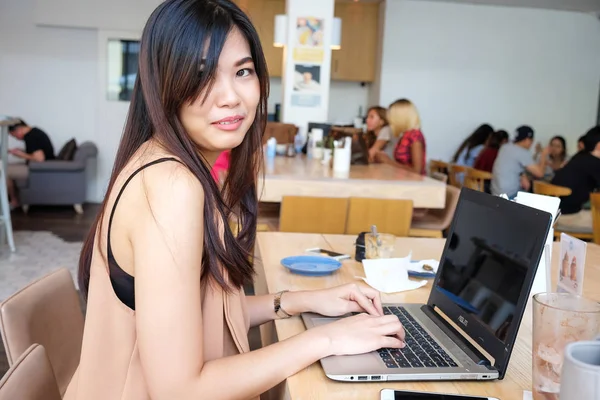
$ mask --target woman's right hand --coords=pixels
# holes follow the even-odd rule
[[[373,316],[366,314],[359,314],[354,316],[348,317],[322,326],[316,329],[321,329],[323,334],[329,339],[330,345],[330,355],[351,355],[367,353],[382,348],[401,348],[405,347],[404,339],[405,333],[403,327],[396,315]]]

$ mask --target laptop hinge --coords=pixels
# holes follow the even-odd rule
[[[491,363],[489,359],[459,333],[456,329],[437,313],[435,311],[431,306],[424,304],[421,309],[445,334],[449,336],[451,340],[473,360],[476,364],[485,366],[491,370],[497,370]]]

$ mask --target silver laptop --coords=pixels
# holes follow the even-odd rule
[[[403,349],[383,349],[362,355],[326,357],[320,361],[327,377],[335,380],[352,382],[369,381],[450,380],[490,380],[504,377],[552,219],[550,214],[503,199],[463,188],[427,304],[384,304],[385,313],[397,315],[405,327],[407,346]],[[308,329],[336,320],[315,314],[301,315]]]

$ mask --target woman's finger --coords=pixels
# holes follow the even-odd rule
[[[360,287],[359,285],[359,290],[366,296],[370,299],[380,315],[384,315],[383,307],[382,305],[380,293],[379,291],[369,287]]]
[[[395,337],[391,336],[382,336],[380,344],[380,348],[403,348],[407,345],[404,342]]]
[[[363,293],[358,287],[352,289],[350,296],[350,300],[354,301],[365,311],[369,314],[374,316],[378,316],[382,315],[377,310],[370,299],[366,296]]]

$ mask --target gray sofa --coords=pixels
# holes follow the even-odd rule
[[[24,173],[15,179],[19,194],[19,198],[24,212],[27,212],[30,205],[73,205],[77,213],[83,213],[82,205],[86,199],[86,169],[89,158],[95,158],[97,154],[97,146],[91,142],[84,142],[77,147],[72,161],[56,160],[41,162],[30,162],[28,166],[23,165]]]

